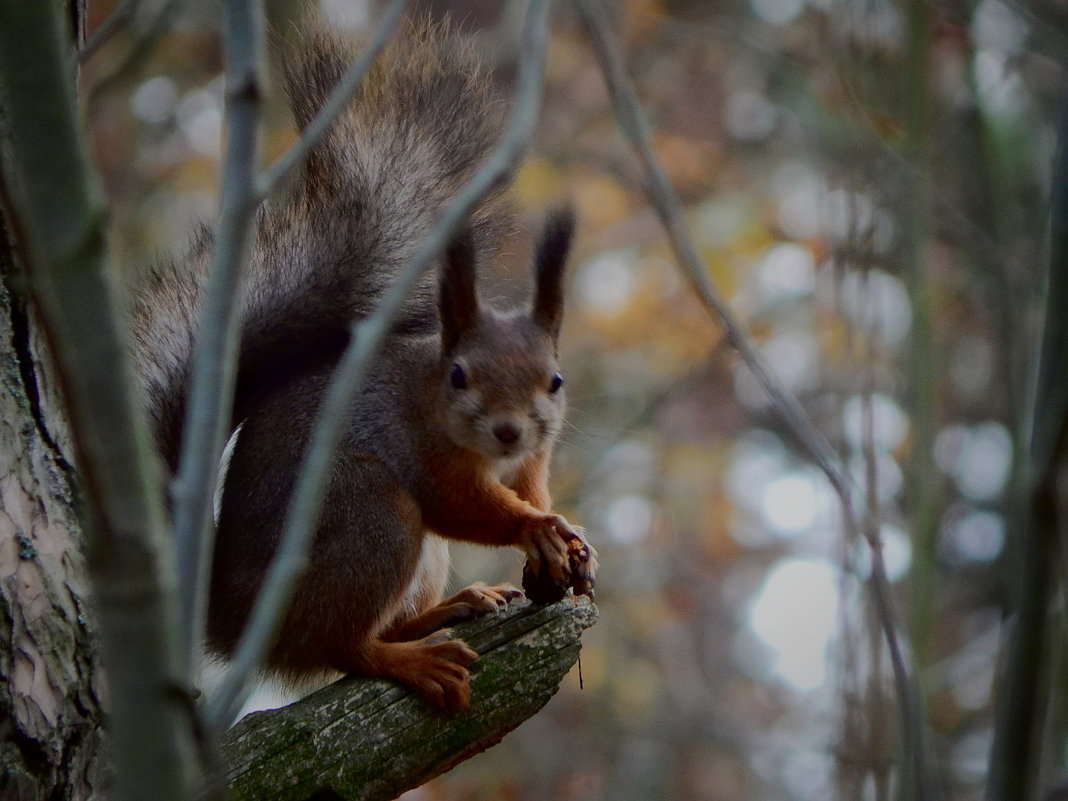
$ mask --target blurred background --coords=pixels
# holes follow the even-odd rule
[[[1035,354],[1040,337],[1050,171],[1068,40],[1068,3],[1055,0],[621,0],[608,3],[630,73],[655,129],[655,150],[684,203],[690,231],[711,277],[774,373],[798,398],[851,477],[857,503],[875,509],[868,538],[880,542],[899,620],[897,638],[918,679],[929,763],[942,799],[981,799],[992,737],[994,680],[999,660]],[[523,233],[497,275],[496,294],[523,297],[530,244],[547,207],[572,197],[581,216],[565,323],[563,359],[571,409],[551,482],[558,511],[589,528],[601,559],[598,625],[585,635],[581,666],[544,710],[490,751],[404,797],[405,801],[740,799],[808,801],[894,798],[901,777],[900,702],[870,590],[870,550],[864,537],[844,529],[840,500],[781,424],[770,402],[677,270],[660,224],[644,198],[642,173],[616,126],[593,54],[568,3],[556,4],[542,120],[513,192]],[[111,202],[112,243],[124,269],[134,273],[161,252],[180,250],[194,223],[216,216],[222,132],[222,87],[216,4],[142,3],[130,31],[112,38],[81,73],[97,162]],[[416,2],[474,34],[506,97],[511,88],[524,2]],[[455,583],[519,578],[520,556],[456,548]],[[321,0],[321,12],[359,37],[374,22],[381,4],[367,0]],[[271,99],[264,159],[276,157],[295,136],[277,92]],[[1059,707],[1046,720],[1049,776],[1065,766],[1068,719]],[[289,36],[311,0],[269,0],[276,35]],[[154,51],[130,56],[130,41],[173,5]],[[113,0],[92,0],[90,30],[113,10]]]

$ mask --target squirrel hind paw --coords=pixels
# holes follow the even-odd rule
[[[469,665],[478,658],[478,654],[461,640],[453,639],[449,630],[440,630],[420,640],[408,642],[375,642],[366,657],[366,669],[358,672],[395,681],[420,695],[433,706],[455,712],[463,711],[469,707],[471,695]]]

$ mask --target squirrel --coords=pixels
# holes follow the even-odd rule
[[[501,313],[478,298],[476,271],[511,227],[500,187],[474,213],[442,257],[437,283],[431,274],[412,292],[352,408],[303,575],[265,662],[269,672],[294,682],[337,671],[396,680],[440,708],[463,709],[470,703],[469,665],[478,655],[445,627],[493,611],[523,593],[512,587],[477,584],[442,600],[449,569],[448,539],[519,548],[528,558],[523,582],[561,598],[566,589],[592,595],[597,556],[582,531],[553,511],[547,484],[550,455],[564,418],[565,393],[558,363],[564,273],[575,222],[569,207],[550,214],[536,248],[531,308]],[[206,647],[224,658],[235,648],[277,546],[302,457],[333,370],[349,340],[351,322],[368,315],[444,206],[483,161],[502,129],[501,115],[469,45],[445,24],[414,24],[378,58],[365,83],[314,150],[284,198],[267,203],[257,214],[240,315],[243,328],[230,430],[238,431],[223,485],[210,585]],[[177,465],[193,342],[212,244],[211,232],[201,228],[184,258],[159,263],[135,296],[131,315],[139,375],[159,451],[172,472]],[[352,58],[350,49],[319,27],[286,62],[285,88],[299,130],[309,125]]]

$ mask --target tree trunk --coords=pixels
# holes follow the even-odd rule
[[[87,592],[87,573],[74,506],[69,441],[39,330],[13,288],[18,281],[8,229],[0,224],[0,369],[4,378],[0,385],[0,638],[0,754],[0,799],[83,799],[100,794],[103,778],[100,684]]]
[[[81,532],[75,511],[76,500],[69,434],[48,352],[33,312],[25,305],[24,278],[19,268],[17,228],[12,223],[6,188],[0,179],[0,375],[0,569],[0,731],[0,799],[84,799],[102,796],[106,781],[102,723],[102,685],[88,594],[88,577]],[[66,4],[74,45],[84,38],[85,0],[72,0]]]

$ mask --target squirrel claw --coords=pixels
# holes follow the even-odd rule
[[[578,535],[577,546],[573,545],[572,549],[569,555],[570,579],[570,587],[576,596],[587,595],[592,598],[595,581],[595,575],[598,565],[596,552],[589,544],[586,538],[586,530],[580,527],[575,527],[576,534]]]
[[[581,538],[561,515],[550,514],[533,520],[527,527],[524,549],[529,561],[536,574],[546,569],[553,581],[560,583],[570,582],[571,563],[570,552],[575,542],[581,542]]]
[[[480,582],[476,582],[442,602],[441,606],[452,608],[453,614],[452,620],[456,621],[472,619],[497,611],[508,604],[512,600],[522,596],[522,592],[508,584],[490,586]]]
[[[580,527],[572,527],[564,521],[563,525],[554,522],[554,531],[566,531],[566,545],[560,561],[546,560],[544,552],[535,548],[528,551],[528,560],[523,573],[523,587],[531,601],[540,604],[553,603],[562,599],[570,589],[576,595],[587,595],[592,597],[597,565],[596,551],[588,543],[585,530]],[[554,548],[554,556],[559,554],[558,549]],[[564,539],[558,539],[556,543],[564,543]]]

